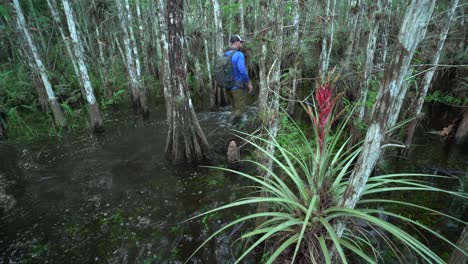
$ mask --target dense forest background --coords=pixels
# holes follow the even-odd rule
[[[22,0],[18,1],[3,1],[0,6],[0,63],[0,107],[2,130],[0,134],[12,137],[33,136],[46,133],[59,135],[65,125],[70,128],[83,127],[83,121],[98,130],[105,126],[106,115],[118,105],[124,106],[132,98],[135,111],[147,116],[149,104],[163,104],[164,87],[169,85],[164,79],[164,68],[169,62],[165,52],[167,46],[165,17],[167,13],[164,1],[129,0],[121,1],[99,0],[90,1]],[[356,128],[365,125],[366,112],[374,104],[378,89],[398,41],[397,36],[408,1],[355,1],[302,1],[195,0],[182,2],[183,36],[183,53],[186,57],[188,89],[198,109],[212,109],[227,104],[223,91],[217,90],[212,77],[215,57],[229,48],[228,38],[233,34],[241,34],[247,41],[244,48],[248,69],[254,81],[261,113],[277,100],[292,114],[299,109],[297,102],[306,99],[315,86],[315,80],[324,78],[329,69],[336,67],[339,76],[337,92],[345,92],[345,102],[358,105]],[[454,9],[452,1],[436,1],[424,38],[418,46],[404,79],[407,86],[400,120],[418,115],[422,106],[418,99],[441,102],[458,107],[459,115],[467,104],[467,81],[466,77],[467,49],[465,3]],[[433,72],[434,76],[425,81],[427,72]],[[433,55],[440,55],[436,62]],[[454,12],[450,15],[451,5]]]

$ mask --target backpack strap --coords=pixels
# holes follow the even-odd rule
[[[235,49],[230,50],[232,51],[230,55],[229,56],[229,60],[231,60],[233,56],[233,55],[239,50]]]

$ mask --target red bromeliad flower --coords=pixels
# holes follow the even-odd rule
[[[320,153],[322,152],[324,140],[328,130],[336,120],[339,115],[333,118],[332,117],[334,107],[341,94],[338,95],[332,98],[333,88],[329,78],[323,83],[317,83],[315,93],[316,111],[314,112],[311,107],[309,103],[307,103],[307,107],[303,106],[310,118],[317,132],[318,138],[319,143]]]

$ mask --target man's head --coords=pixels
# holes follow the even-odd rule
[[[231,47],[238,49],[242,47],[242,43],[244,42],[244,38],[243,40],[239,35],[232,35],[230,39]]]

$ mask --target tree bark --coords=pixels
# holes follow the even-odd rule
[[[159,7],[158,11],[160,34],[161,44],[162,68],[163,86],[166,108],[166,115],[167,123],[170,124],[171,122],[172,115],[170,111],[171,107],[169,98],[172,98],[171,89],[171,67],[169,59],[169,49],[168,30],[167,25],[165,19],[165,13],[164,8],[165,4],[164,0],[159,0]]]
[[[369,87],[373,72],[374,64],[374,57],[376,49],[377,39],[378,34],[381,24],[381,20],[380,18],[382,10],[382,0],[376,1],[376,5],[373,9],[371,20],[370,22],[371,30],[369,33],[367,45],[367,52],[366,61],[364,69],[364,76],[360,86],[360,99],[361,105],[358,110],[359,116],[359,120],[365,121],[366,109],[366,103]]]
[[[300,11],[299,0],[294,0],[294,10],[293,25],[294,29],[293,36],[293,40],[292,44],[295,50],[297,50],[296,57],[293,69],[293,77],[289,99],[287,107],[287,112],[291,115],[295,114],[294,113],[296,102],[296,98],[298,83],[298,81],[301,77],[301,70],[299,66],[298,68],[299,60],[300,46],[299,31],[300,15]]]
[[[325,81],[326,76],[328,72],[331,51],[332,49],[334,29],[334,20],[335,12],[336,0],[327,0],[325,8],[325,19],[322,23],[322,46],[320,54],[319,74],[322,81]]]
[[[397,46],[394,51],[391,62],[388,69],[384,72],[384,78],[375,104],[373,110],[371,122],[365,138],[363,148],[352,174],[348,185],[340,204],[345,207],[354,208],[357,202],[360,198],[369,177],[374,168],[381,153],[381,148],[384,141],[387,130],[393,126],[399,113],[400,109],[397,101],[405,96],[405,90],[401,87],[408,70],[410,62],[414,54],[416,47],[424,36],[426,26],[431,16],[435,0],[413,0],[407,9],[398,37]],[[340,227],[339,234],[343,231]]]
[[[70,33],[72,45],[74,52],[74,56],[78,66],[80,74],[77,78],[81,78],[82,84],[84,85],[85,97],[88,104],[91,122],[92,129],[96,132],[103,131],[103,121],[99,109],[98,104],[96,100],[89,76],[87,68],[84,61],[84,50],[81,41],[80,36],[77,30],[73,13],[68,0],[62,0],[63,5],[65,14],[67,18],[67,22]]]
[[[439,62],[440,56],[445,43],[446,38],[457,7],[459,0],[452,0],[452,4],[450,10],[448,11],[446,20],[443,28],[440,33],[439,38],[437,49],[431,61],[431,65],[435,65],[427,71],[424,76],[422,85],[418,86],[421,88],[417,92],[416,99],[417,97],[416,104],[412,108],[412,110],[409,116],[420,116],[422,108],[435,71]],[[407,136],[405,141],[405,145],[409,146],[412,142],[413,137],[419,120],[414,120],[409,124],[408,129]]]
[[[214,18],[213,16],[215,27],[215,56],[220,56],[223,54],[224,50],[224,46],[223,27],[220,8],[219,1],[220,0],[212,0],[214,13]],[[216,85],[215,84],[212,95],[215,99],[214,101],[219,105],[221,105],[221,95],[222,91],[221,88]],[[211,108],[214,108],[214,105],[212,105]]]
[[[18,0],[12,0],[13,7],[16,12],[17,25],[18,29],[26,40],[29,51],[34,59],[35,64],[35,68],[39,73],[41,77],[42,83],[46,92],[49,104],[53,113],[55,124],[60,127],[66,127],[66,121],[62,111],[58,103],[54,92],[51,84],[48,77],[45,67],[43,64],[38,51],[33,41],[29,31],[27,27],[26,23],[20,4]]]
[[[240,30],[239,30],[242,37],[244,38],[245,36],[245,28],[244,11],[244,1],[242,0],[240,0],[238,1],[239,5],[239,18],[240,22],[239,24]]]
[[[148,108],[146,102],[146,96],[143,87],[141,79],[141,70],[138,55],[139,57],[134,34],[132,38],[133,28],[132,30],[131,15],[128,0],[125,0],[126,7],[124,8],[122,5],[121,0],[117,0],[117,5],[119,16],[120,23],[122,31],[124,36],[123,39],[126,57],[126,67],[129,78],[131,90],[131,95],[133,106],[135,111],[141,110],[142,115],[147,117],[148,113]]]
[[[359,37],[360,29],[362,26],[362,17],[364,14],[364,3],[360,0],[355,1],[357,2],[350,3],[350,29],[348,38],[346,43],[346,47],[343,58],[341,64],[345,72],[349,67],[351,57],[354,51],[355,43],[359,41]]]
[[[183,28],[184,15],[183,8],[184,0],[169,0],[166,4],[166,10],[165,23],[167,27],[168,43],[163,44],[168,47],[169,71],[164,74],[170,77],[170,87],[166,88],[171,92],[165,93],[169,112],[168,123],[169,127],[166,146],[166,153],[168,158],[174,163],[199,161],[208,155],[208,143],[200,125],[194,110],[187,84],[187,65],[184,50],[184,42],[185,40]]]

